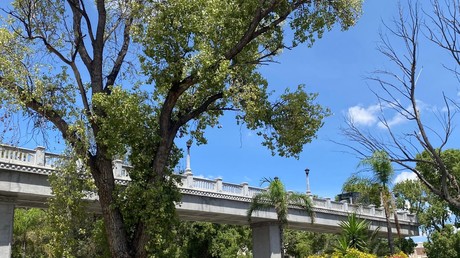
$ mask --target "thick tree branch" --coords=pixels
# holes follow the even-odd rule
[[[202,103],[199,107],[188,113],[179,118],[177,122],[176,122],[174,126],[175,128],[179,128],[184,125],[191,120],[198,117],[199,116],[208,110],[209,107],[218,100],[222,98],[223,98],[223,93],[218,93],[216,94],[211,96]]]
[[[272,29],[277,26],[285,20],[293,11],[297,9],[303,4],[310,2],[310,0],[302,0],[294,2],[291,6],[291,8],[289,8],[274,21],[268,25],[263,27],[259,28],[261,21],[274,11],[277,6],[280,2],[276,0],[272,0],[266,9],[262,9],[262,7],[257,9],[252,20],[249,25],[247,30],[235,46],[227,51],[224,55],[227,60],[233,59],[239,53],[253,40],[262,34]]]
[[[71,8],[73,16],[73,27],[74,43],[76,50],[79,54],[82,59],[83,62],[88,71],[91,71],[92,67],[92,60],[88,52],[84,41],[84,37],[81,29],[82,15],[81,11],[82,11],[79,7],[79,0],[67,0]]]
[[[77,8],[77,10],[80,10],[81,15],[84,17],[86,25],[87,25],[87,32],[89,35],[91,42],[95,42],[93,41],[95,40],[94,35],[91,21],[86,10],[86,8],[83,0],[80,0],[81,8]]]
[[[131,18],[126,19],[125,24],[122,47],[121,48],[114,63],[112,70],[108,76],[107,79],[106,85],[104,90],[108,90],[108,87],[114,85],[116,79],[118,75],[121,68],[123,62],[127,53],[130,42],[130,40],[131,26],[133,21],[133,17],[129,17]]]

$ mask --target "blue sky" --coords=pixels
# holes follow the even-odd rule
[[[281,92],[286,87],[294,87],[299,84],[305,84],[308,91],[319,93],[318,103],[331,109],[333,115],[327,118],[323,127],[319,130],[317,139],[305,146],[299,160],[271,156],[270,152],[260,145],[260,139],[252,132],[242,127],[236,126],[231,113],[221,121],[222,128],[209,130],[208,135],[209,143],[204,146],[192,146],[191,169],[195,175],[213,178],[220,177],[233,183],[248,182],[252,185],[260,185],[260,178],[277,176],[282,179],[288,189],[301,192],[306,191],[305,169],[310,168],[310,184],[312,193],[324,197],[332,197],[341,192],[342,183],[352,174],[362,169],[357,167],[359,160],[346,148],[331,141],[348,142],[341,135],[340,127],[345,127],[345,116],[350,113],[362,128],[372,130],[378,134],[386,132],[379,127],[377,101],[370,89],[376,90],[376,85],[366,79],[374,70],[386,68],[391,69],[391,63],[376,49],[379,42],[379,31],[385,31],[382,21],[391,26],[393,18],[398,15],[397,1],[382,1],[370,0],[365,2],[363,15],[356,26],[344,32],[336,28],[317,41],[312,48],[301,46],[291,51],[285,51],[278,60],[281,64],[272,64],[261,68],[262,73],[268,78],[271,88]],[[423,114],[430,123],[435,118],[429,114],[434,108],[442,109],[442,91],[458,100],[458,82],[442,65],[451,65],[450,60],[447,54],[434,48],[432,44],[421,43],[420,61],[424,69],[420,75],[418,98],[425,106]],[[392,121],[392,127],[396,130],[408,130],[410,123],[389,112],[386,117]],[[403,177],[412,176],[408,172],[398,171],[396,176]],[[451,138],[452,147],[458,148],[458,139]],[[185,161],[180,165],[185,166]]]
[[[336,141],[347,143],[340,133],[340,128],[345,126],[345,116],[350,113],[363,129],[368,129],[378,133],[385,133],[378,125],[377,99],[371,91],[376,85],[365,79],[373,71],[384,68],[391,69],[391,65],[385,57],[376,50],[379,39],[379,31],[385,31],[382,21],[390,25],[393,18],[398,15],[397,0],[366,0],[364,6],[364,13],[356,26],[344,32],[336,28],[324,34],[323,38],[316,41],[312,48],[300,46],[290,51],[285,51],[277,60],[279,64],[275,63],[262,67],[261,71],[269,81],[270,88],[282,93],[286,87],[294,88],[299,84],[305,84],[308,91],[320,93],[316,102],[329,108],[333,115],[325,119],[325,123],[318,133],[318,138],[306,145],[299,159],[271,156],[270,151],[263,147],[255,133],[236,125],[233,114],[229,113],[221,121],[221,128],[214,128],[207,131],[208,145],[192,146],[191,168],[195,175],[210,178],[222,177],[224,181],[235,183],[247,182],[251,185],[258,186],[262,178],[279,176],[288,189],[301,192],[305,191],[305,167],[310,169],[310,185],[313,194],[325,197],[332,197],[341,192],[342,183],[352,174],[360,170],[357,166],[359,161],[349,149],[332,142]],[[424,112],[429,120],[433,119],[428,112],[436,108],[442,109],[441,96],[443,89],[448,96],[458,99],[459,83],[442,65],[451,65],[447,54],[434,48],[432,44],[422,43],[421,48],[420,61],[424,68],[420,76],[420,90],[418,99],[425,105]],[[388,117],[396,130],[407,130],[410,124],[389,113]],[[23,141],[21,146],[32,147],[40,143]],[[452,147],[458,148],[458,138],[452,138]],[[178,139],[177,143],[185,149],[185,139]],[[178,166],[185,168],[185,157]],[[59,151],[60,147],[52,147],[51,152]]]

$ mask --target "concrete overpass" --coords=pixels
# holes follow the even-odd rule
[[[46,201],[51,195],[51,191],[48,181],[48,175],[55,172],[55,164],[60,155],[46,153],[44,148],[38,147],[33,150],[0,145],[0,257],[9,257],[11,250],[14,207],[46,207]],[[194,177],[189,168],[182,177],[182,185],[180,189],[182,193],[182,201],[176,205],[179,217],[184,220],[209,222],[240,225],[248,225],[246,213],[251,202],[252,196],[265,190],[264,189],[250,186],[246,183],[238,184],[227,183],[219,179],[213,180]],[[335,202],[328,198],[312,198],[314,205],[315,216],[314,223],[311,223],[311,218],[301,209],[294,207],[290,208],[288,218],[290,228],[309,231],[335,233],[340,231],[338,223],[346,219],[350,213],[356,213],[362,218],[370,222],[372,230],[379,227],[381,235],[386,234],[386,223],[383,209],[372,206],[362,206],[352,205],[345,202]],[[254,213],[251,225],[253,232],[254,257],[280,257],[279,232],[276,223],[276,214],[273,210],[259,211]],[[419,234],[417,221],[415,216],[404,211],[399,211],[398,216],[402,236],[413,236]],[[119,184],[129,184],[127,169],[121,161],[114,161],[114,173]],[[90,207],[96,211],[100,208],[96,197],[92,197]],[[392,233],[396,234],[396,229],[393,229]]]

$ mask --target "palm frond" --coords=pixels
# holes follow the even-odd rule
[[[254,211],[259,210],[267,210],[273,207],[272,203],[270,201],[270,196],[268,192],[263,192],[254,196],[251,204],[247,212],[248,221],[251,222],[252,215]]]
[[[288,209],[290,205],[292,205],[300,207],[307,211],[308,215],[312,218],[312,224],[314,219],[313,206],[311,200],[308,195],[297,193],[288,193],[285,188],[283,183],[276,177],[274,179],[268,178],[264,178],[260,181],[270,183],[268,187],[266,192],[260,193],[254,196],[250,207],[247,212],[248,220],[251,221],[251,217],[253,212],[257,210],[266,210],[270,208],[274,208],[277,215],[278,222],[283,225],[287,224]]]
[[[288,203],[291,205],[300,207],[306,211],[307,213],[311,218],[311,223],[314,223],[315,214],[313,208],[313,203],[311,199],[308,195],[299,193],[290,193],[287,195],[288,199]]]
[[[364,159],[358,164],[361,166],[366,166],[371,168],[376,178],[382,185],[387,185],[390,180],[394,172],[391,162],[388,155],[385,151],[381,150],[379,151],[375,151],[372,155],[372,156]]]

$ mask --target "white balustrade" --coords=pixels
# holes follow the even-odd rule
[[[216,188],[216,183],[214,180],[202,178],[193,178],[193,188],[196,189],[211,191],[214,191]]]
[[[362,215],[363,214],[372,214],[371,208],[369,207],[361,206]]]
[[[222,189],[223,192],[225,193],[239,195],[243,195],[243,187],[240,185],[229,183],[227,183],[223,182]]]
[[[376,208],[375,211],[375,216],[379,217],[383,217],[384,216],[384,212],[383,208]]]
[[[35,152],[36,151],[27,149],[8,146],[9,145],[0,145],[0,160],[10,163],[27,164],[34,165],[35,163]]]
[[[49,153],[45,153],[45,159],[44,163],[45,167],[54,168],[55,168],[60,164],[58,164],[60,160],[62,157],[60,155]]]
[[[248,195],[249,197],[253,197],[253,196],[262,192],[265,191],[265,190],[261,188],[248,186]]]
[[[313,198],[313,203],[315,207],[322,208],[326,208],[326,199]]]
[[[331,204],[330,208],[333,210],[343,210],[343,204],[341,202],[331,201],[330,206]]]

